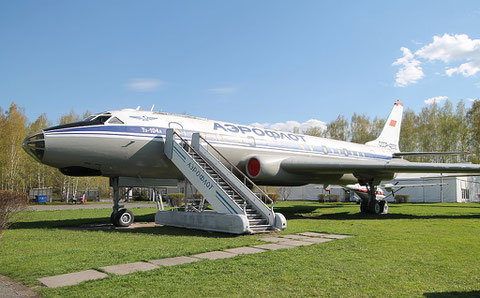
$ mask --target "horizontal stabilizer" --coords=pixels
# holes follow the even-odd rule
[[[284,170],[292,174],[307,175],[321,174],[362,173],[374,172],[378,174],[383,173],[480,173],[480,165],[476,164],[462,163],[438,163],[410,162],[401,159],[397,160],[388,160],[384,161],[380,160],[371,161],[348,159],[317,158],[307,157],[293,157],[282,160],[280,166]]]

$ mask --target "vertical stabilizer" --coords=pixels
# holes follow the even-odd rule
[[[377,139],[366,143],[366,145],[384,148],[390,149],[394,152],[399,152],[399,139],[400,135],[401,125],[403,114],[403,105],[398,99],[394,104],[394,106],[390,114],[380,135]]]

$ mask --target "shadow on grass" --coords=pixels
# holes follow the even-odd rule
[[[239,236],[237,235],[188,229],[163,226],[142,227],[134,228],[116,228],[110,223],[110,219],[105,217],[96,217],[98,218],[75,219],[52,220],[25,222],[15,222],[9,229],[68,229],[72,231],[93,232],[97,232],[99,231],[111,233],[145,234],[172,236],[194,236],[212,238],[234,238]],[[135,216],[135,222],[154,222],[155,214],[148,214]],[[100,226],[100,228],[95,228],[96,226]]]
[[[373,214],[353,213],[346,211],[342,211],[334,213],[322,214],[311,214],[316,210],[320,210],[340,208],[344,208],[351,205],[340,204],[336,204],[311,206],[299,206],[279,207],[275,210],[281,213],[285,216],[287,220],[292,219],[314,219],[337,220],[377,220],[400,219],[480,219],[480,214],[462,214],[448,215],[444,214],[420,215],[416,215],[400,213],[394,213],[375,215]],[[400,206],[402,205],[390,205],[390,212]],[[418,205],[418,207],[432,207],[427,205],[425,206]],[[454,207],[460,207],[459,205]]]
[[[438,298],[457,297],[480,297],[480,291],[471,291],[467,292],[451,292],[431,293],[424,293],[424,296],[430,298]]]

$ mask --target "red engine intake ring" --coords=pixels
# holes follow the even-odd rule
[[[260,172],[260,164],[259,160],[255,158],[251,158],[248,162],[247,166],[247,170],[248,174],[252,177],[256,177]]]

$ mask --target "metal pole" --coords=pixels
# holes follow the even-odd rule
[[[439,174],[441,175],[441,182],[440,186],[441,196],[441,202],[443,203],[444,200],[443,195],[443,173]]]

